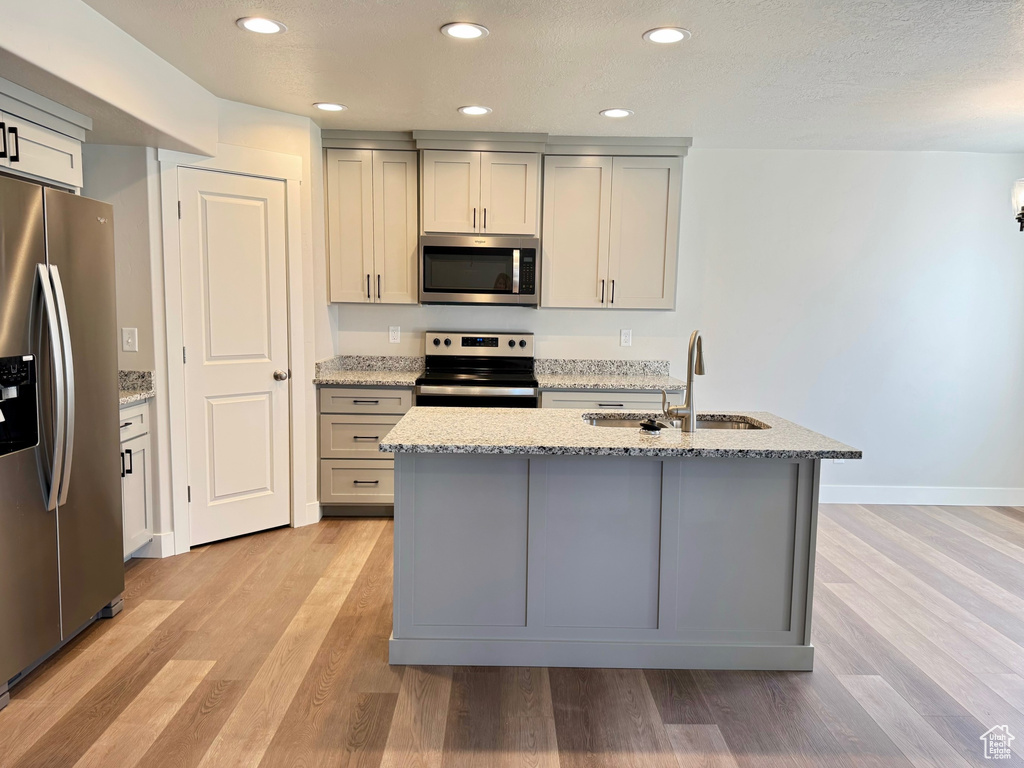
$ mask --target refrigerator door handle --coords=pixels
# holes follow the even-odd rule
[[[66,426],[64,442],[64,456],[61,470],[58,501],[60,505],[66,504],[71,476],[75,431],[75,373],[66,300],[57,266],[53,265],[49,267],[52,280],[59,318],[63,353],[65,402],[66,416]]]
[[[53,428],[53,451],[52,462],[48,468],[45,458],[40,455],[40,462],[45,502],[48,511],[54,511],[57,505],[64,452],[64,433],[65,413],[64,390],[64,367],[56,309],[50,279],[45,265],[39,264],[36,270],[36,287],[33,298],[34,305],[37,296],[42,295],[42,306],[38,314],[36,305],[32,308],[33,323],[40,312],[46,316],[43,320],[47,326],[49,333],[49,342],[55,382],[55,398],[56,416]],[[32,332],[32,342],[40,344],[42,330],[40,326],[38,337]],[[44,444],[41,440],[40,447]]]

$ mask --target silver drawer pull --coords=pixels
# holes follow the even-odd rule
[[[379,404],[380,400],[363,400],[355,399],[351,402],[356,405],[375,405]]]
[[[358,436],[356,435],[351,438],[354,440],[370,440],[374,441],[376,440],[380,440],[380,436]]]
[[[598,407],[609,408],[620,408],[624,407],[624,404],[620,403],[597,403]]]
[[[359,480],[353,480],[353,484],[358,485],[377,485],[381,482],[378,480],[371,481]]]

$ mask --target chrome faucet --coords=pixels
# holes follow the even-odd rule
[[[686,388],[683,406],[669,406],[667,392],[662,389],[662,410],[666,418],[677,418],[681,420],[681,431],[696,432],[696,411],[693,396],[693,383],[694,375],[705,375],[705,367],[702,346],[702,338],[699,330],[695,330],[691,335],[689,343],[686,382]]]

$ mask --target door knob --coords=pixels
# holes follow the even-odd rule
[[[276,370],[273,375],[274,379],[278,381],[283,381],[287,380],[290,376],[288,372],[281,370]]]

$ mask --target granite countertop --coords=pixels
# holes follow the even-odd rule
[[[599,390],[622,391],[680,391],[685,390],[685,381],[666,375],[584,374],[536,374],[540,390]]]
[[[392,356],[339,356],[316,363],[314,385],[339,385],[384,387],[393,386],[411,387],[424,370],[424,359],[420,357]]]
[[[122,406],[140,402],[153,398],[156,394],[153,373],[149,371],[119,371],[119,405]]]
[[[582,359],[538,359],[535,364],[535,370],[541,390],[597,390],[630,391],[658,390],[679,391],[685,388],[685,382],[669,375],[669,362],[662,360],[604,360]]]
[[[494,409],[413,407],[390,432],[378,449],[383,452],[466,454],[500,454],[742,458],[828,458],[861,459],[861,451],[766,412],[718,412],[710,417],[732,415],[768,425],[768,430],[702,430],[692,433],[666,429],[658,436],[642,435],[639,429],[598,427],[587,424],[584,419],[592,416],[607,418],[641,418],[657,414],[594,413],[576,409]]]

